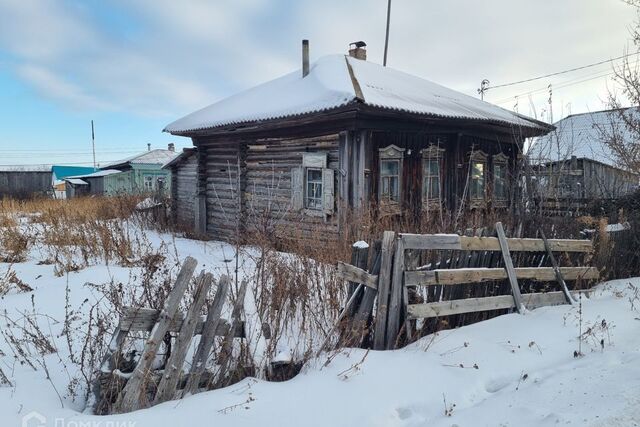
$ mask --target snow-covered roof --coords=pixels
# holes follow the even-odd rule
[[[155,149],[123,159],[123,160],[110,163],[106,167],[112,168],[118,166],[129,164],[153,164],[164,165],[180,154],[175,152],[175,151],[163,149]]]
[[[100,170],[89,174],[79,175],[74,176],[68,178],[91,178],[102,177],[119,173],[123,172],[122,171],[114,169],[108,169],[104,170]]]
[[[567,160],[574,156],[578,158],[586,158],[616,167],[621,168],[621,164],[616,159],[612,151],[603,141],[603,133],[607,135],[614,131],[622,138],[628,139],[632,137],[622,120],[619,114],[632,114],[640,116],[640,111],[636,108],[629,108],[624,110],[609,110],[571,115],[555,123],[556,130],[534,140],[528,153],[534,163],[543,163]]]
[[[181,161],[186,159],[197,152],[197,148],[193,147],[186,147],[188,148],[184,148],[182,152],[171,160],[165,163],[162,167],[163,169],[167,169],[172,167],[177,164]]]
[[[0,166],[0,172],[51,172],[52,165],[7,165],[5,166]]]
[[[526,127],[544,131],[550,128],[545,124],[415,76],[370,62],[343,55],[329,55],[321,58],[311,65],[309,74],[304,78],[299,70],[227,98],[184,117],[166,126],[164,132],[181,133],[243,123],[282,118],[329,110],[357,102],[378,108],[431,116],[496,122],[509,125]]]
[[[74,185],[87,185],[89,184],[81,179],[75,178],[67,178],[64,180]]]

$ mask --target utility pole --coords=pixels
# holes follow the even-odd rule
[[[91,121],[91,125],[92,139],[92,144],[93,160],[93,164],[94,172],[96,169],[96,165],[95,146],[95,142],[94,123],[92,119]]]
[[[387,17],[386,23],[386,27],[385,44],[384,49],[383,66],[387,67],[386,66],[387,62],[388,46],[389,38],[390,24],[391,2],[391,0],[388,0]]]
[[[476,91],[480,94],[481,98],[481,100],[484,100],[484,93],[489,89],[489,85],[490,83],[488,79],[483,79],[481,82],[480,88]]]

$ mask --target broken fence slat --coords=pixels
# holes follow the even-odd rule
[[[565,296],[567,303],[573,305],[574,301],[568,289],[563,275],[554,256],[549,243],[542,229],[540,229],[541,236],[544,242],[545,248],[550,259],[556,280],[558,283]]]
[[[226,275],[221,277],[218,288],[213,301],[209,307],[207,317],[199,344],[193,358],[192,363],[185,387],[182,395],[193,394],[197,393],[200,384],[200,380],[205,370],[207,361],[212,348],[218,327],[220,323],[220,317],[228,292],[230,284],[230,279]]]
[[[120,328],[127,327],[129,332],[144,331],[151,331],[159,316],[160,310],[145,308],[141,308],[125,307],[123,316],[120,321]],[[182,325],[184,317],[184,313],[177,313],[172,320],[167,332],[178,333]],[[216,336],[226,336],[229,332],[230,324],[222,318],[215,333]],[[197,320],[194,335],[201,334],[206,321],[206,316],[200,316]],[[234,326],[234,336],[237,338],[244,338],[244,323]]]
[[[187,353],[194,334],[197,319],[213,282],[213,277],[211,273],[207,273],[200,278],[193,302],[190,306],[185,319],[181,327],[170,355],[159,383],[154,401],[154,405],[173,399]]]
[[[121,392],[114,406],[114,413],[121,413],[130,412],[147,404],[146,400],[146,383],[150,373],[153,361],[167,331],[173,317],[178,310],[180,302],[193,275],[197,262],[193,257],[187,257],[177,277],[174,287],[169,294],[157,322],[145,344],[143,351],[137,365],[127,383]]]
[[[495,281],[508,279],[508,275],[504,268],[468,268],[455,270],[441,269],[426,271],[405,271],[405,286],[451,285],[459,284],[480,283],[488,281]],[[515,267],[516,279],[522,279],[542,281],[552,281],[556,280],[556,274],[553,267]],[[559,267],[559,270],[565,280],[569,281],[580,280],[593,280],[599,278],[599,270],[595,267]]]
[[[369,273],[362,269],[342,262],[338,262],[337,267],[337,274],[340,279],[347,281],[353,282],[364,285],[372,289],[377,289],[378,276]]]
[[[218,381],[221,382],[225,382],[226,378],[221,377],[226,374],[230,363],[233,343],[233,335],[229,334],[224,339],[221,349],[220,354],[222,358],[220,365]],[[234,323],[240,323],[241,312],[244,308],[245,299],[248,283],[246,279],[241,282],[240,288],[238,291],[237,298],[234,304],[231,316],[231,321]],[[226,383],[222,383],[221,386],[227,385]]]

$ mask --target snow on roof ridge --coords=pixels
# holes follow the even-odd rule
[[[177,133],[208,129],[223,126],[289,117],[335,109],[353,102],[359,102],[379,108],[432,116],[500,122],[511,125],[542,129],[547,129],[548,125],[411,74],[341,54],[321,57],[311,65],[309,74],[305,77],[298,70],[231,96],[194,112],[167,125],[164,132]]]

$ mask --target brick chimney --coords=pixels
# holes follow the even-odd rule
[[[362,60],[366,60],[366,43],[363,41],[356,41],[358,42],[354,42],[350,43],[349,50],[349,56]]]
[[[309,73],[309,41],[305,39],[306,40],[302,40],[302,74],[303,78],[307,76]]]
[[[175,152],[175,147],[174,143],[168,143],[168,150],[172,152]]]

